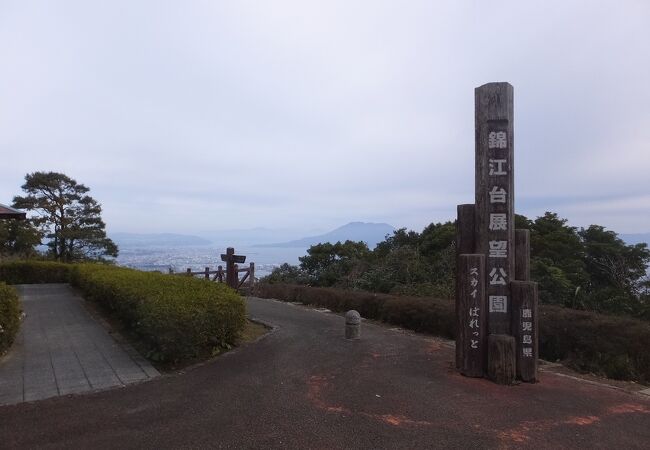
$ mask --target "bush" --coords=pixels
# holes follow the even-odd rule
[[[539,309],[540,358],[552,361],[560,360],[566,365],[582,372],[590,372],[616,379],[634,380],[642,382],[650,382],[650,352],[646,349],[650,338],[650,324],[640,320],[576,310],[550,305],[541,305]],[[380,320],[419,332],[424,332],[449,338],[455,338],[455,309],[453,300],[422,297],[402,297],[356,291],[349,291],[331,288],[320,288],[283,284],[271,284],[261,283],[256,288],[256,296],[320,306],[339,312],[355,309],[365,318]]]
[[[245,326],[245,305],[243,299],[233,290],[224,285],[196,278],[160,274],[98,264],[81,264],[73,267],[71,282],[83,291],[85,298],[97,302],[108,310],[131,331],[138,335],[146,349],[148,358],[167,363],[176,363],[216,353],[233,345]]]
[[[8,286],[4,283],[0,283],[0,355],[2,355],[12,344],[18,331],[20,323],[20,307],[17,292],[12,287]]]
[[[35,261],[28,260],[24,261],[18,261],[4,262],[0,263],[0,281],[4,281],[8,284],[30,284],[53,283],[65,283],[69,281],[70,277],[71,265],[57,262],[43,261]]]
[[[650,381],[650,353],[647,348],[650,338],[650,324],[641,320],[601,314],[545,305],[540,310],[540,355],[547,360],[562,360],[567,365],[580,371],[593,373],[616,379],[633,380],[644,382]]]

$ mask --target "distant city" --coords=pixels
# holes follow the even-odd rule
[[[229,241],[222,232],[218,236],[220,243],[199,236],[169,233],[153,234],[113,233],[110,237],[119,245],[120,252],[116,262],[120,265],[147,271],[180,272],[190,269],[198,271],[208,267],[212,270],[221,265],[220,254],[225,252],[226,247],[235,247],[237,253],[247,257],[246,263],[255,262],[256,277],[261,277],[269,274],[283,263],[298,264],[300,257],[305,255],[309,247],[319,243],[351,240],[356,241],[364,241],[372,249],[388,235],[392,235],[394,227],[384,223],[351,222],[325,234],[281,242],[274,241],[274,235],[267,230],[261,233],[257,230],[242,231],[237,233],[231,232]]]

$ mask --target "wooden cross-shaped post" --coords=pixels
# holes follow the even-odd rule
[[[247,257],[243,255],[235,255],[235,252],[234,248],[230,247],[226,249],[226,254],[221,254],[221,260],[226,262],[226,284],[232,288],[237,289],[239,284],[238,275],[236,267],[236,263],[244,263]]]

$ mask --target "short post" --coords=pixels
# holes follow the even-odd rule
[[[234,289],[238,289],[239,287],[239,268],[238,264],[233,264],[233,268],[232,272],[233,274],[231,278],[230,279],[230,286]]]
[[[506,335],[492,334],[488,336],[488,377],[497,384],[507,385],[514,384],[516,372],[515,361],[516,345],[514,336]]]
[[[526,281],[511,281],[511,293],[513,301],[513,318],[512,328],[516,342],[516,352],[517,374],[518,378],[526,382],[536,382],[538,378],[537,374],[538,370],[538,322],[537,299],[537,283]]]
[[[249,265],[249,295],[253,295],[255,283],[255,265],[252,261]]]
[[[345,315],[345,335],[346,339],[360,339],[360,329],[361,317],[359,313],[355,310],[349,310]]]
[[[467,313],[459,311],[461,303],[459,299],[460,291],[459,285],[461,277],[460,258],[460,254],[471,254],[475,253],[474,239],[475,217],[475,205],[471,204],[457,205],[456,236],[456,282],[455,286],[456,298],[456,313],[457,321],[459,321],[462,314]],[[462,346],[459,345],[457,340],[456,351],[456,368],[460,370],[463,365],[463,357]],[[457,329],[462,329],[462,325],[457,322]]]
[[[209,275],[209,267],[205,267],[205,274],[204,276],[206,280],[209,280],[210,276]]]
[[[487,354],[486,344],[487,330],[486,286],[485,271],[485,255],[479,254],[463,254],[458,256],[457,264],[458,268],[457,293],[456,305],[457,317],[456,350],[457,368],[463,375],[471,377],[483,377]]]
[[[186,275],[190,277],[192,276],[192,272],[191,268],[187,268],[186,273]]]
[[[219,265],[217,269],[217,275],[216,275],[218,282],[223,282],[223,266]]]
[[[524,281],[530,281],[530,231],[526,229],[515,229],[515,280]]]

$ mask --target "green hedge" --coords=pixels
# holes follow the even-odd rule
[[[4,281],[8,284],[30,284],[53,283],[64,283],[69,281],[72,265],[63,263],[46,261],[16,261],[0,263],[0,281]]]
[[[0,282],[0,355],[4,354],[5,352],[12,344],[18,331],[20,323],[20,306],[17,293],[14,288],[8,286],[4,283]]]
[[[646,348],[650,340],[650,323],[634,319],[600,314],[547,305],[540,305],[540,358],[552,361],[561,361],[566,365],[583,372],[590,372],[616,379],[634,380],[642,382],[650,382],[650,351]],[[412,330],[442,336],[451,339],[455,338],[455,309],[453,300],[419,297],[402,297],[328,288],[319,288],[295,285],[261,283],[256,288],[256,296],[325,307],[340,312],[355,308],[364,318],[380,320]]]
[[[96,302],[108,309],[129,329],[137,334],[147,349],[147,356],[153,360],[176,363],[218,352],[233,345],[244,328],[246,311],[243,298],[226,285],[189,277],[180,277],[97,264],[75,265],[70,282],[83,291],[85,298]]]

